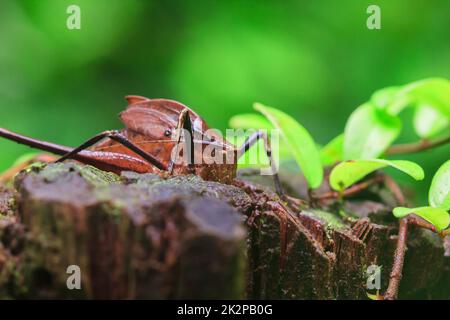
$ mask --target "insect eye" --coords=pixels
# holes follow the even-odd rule
[[[172,133],[170,129],[166,129],[164,133],[164,134],[166,137],[170,137]]]

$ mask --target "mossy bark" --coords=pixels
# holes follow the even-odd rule
[[[386,289],[395,245],[396,221],[391,218],[392,199],[380,188],[340,204],[339,209],[334,204],[320,208],[305,208],[301,211],[292,210],[270,190],[271,182],[248,172],[237,179],[233,186],[204,181],[195,176],[163,177],[149,174],[142,175],[126,172],[119,176],[74,163],[32,167],[16,176],[14,187],[0,189],[0,298],[209,298],[366,299],[366,269],[373,264],[382,266],[382,290]],[[449,251],[445,255],[442,241],[426,231],[411,228],[403,280],[400,289],[400,298],[450,298]],[[66,283],[69,276],[66,272],[68,265],[79,265],[81,272],[81,290],[68,290]],[[290,194],[304,198],[304,183],[301,177],[289,176]],[[347,214],[343,219],[338,212]]]
[[[195,177],[182,177],[166,180],[153,175],[125,174],[121,177],[101,172],[90,167],[71,164],[58,164],[23,172],[15,180],[18,204],[17,216],[20,222],[14,221],[9,216],[4,218],[6,222],[1,231],[3,238],[16,239],[23,238],[24,244],[19,252],[13,253],[10,241],[2,241],[2,253],[8,256],[4,260],[13,265],[13,273],[1,266],[2,278],[6,278],[3,284],[2,293],[7,296],[17,298],[146,298],[243,298],[244,275],[245,233],[241,215],[223,199],[236,203],[240,197],[230,198],[237,193],[246,198],[236,187],[207,183]],[[65,272],[70,265],[80,266],[82,283],[81,290],[69,290],[66,284],[69,275]],[[11,234],[10,227],[21,225],[20,234]],[[18,275],[22,278],[20,282],[12,278]],[[220,194],[214,192],[223,189]]]
[[[286,210],[278,207],[279,200],[272,190],[273,182],[270,177],[260,175],[253,170],[240,171],[238,185],[249,194],[256,206],[256,213],[253,217],[249,235],[249,266],[250,264],[248,292],[251,298],[314,299],[367,299],[367,292],[375,293],[375,290],[367,290],[367,268],[372,265],[381,267],[381,293],[385,291],[388,284],[396,242],[398,223],[392,215],[392,209],[395,204],[394,198],[390,192],[382,187],[375,186],[354,197],[347,199],[341,203],[333,202],[323,204],[321,208],[306,208],[295,214],[286,214]],[[400,287],[399,298],[450,299],[450,236],[443,242],[435,233],[412,226],[409,233],[403,278]],[[281,172],[283,187],[289,194],[303,199],[308,197],[306,182],[301,175],[288,174]],[[287,235],[284,268],[276,264],[281,260],[280,236],[284,231]],[[329,187],[324,184],[318,192],[327,192]]]

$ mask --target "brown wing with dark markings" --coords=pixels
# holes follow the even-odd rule
[[[151,139],[164,140],[169,140],[172,138],[166,135],[167,130],[172,133],[177,127],[179,116],[184,109],[188,109],[192,122],[196,125],[199,130],[207,130],[208,128],[205,122],[194,112],[186,106],[176,101],[165,99],[147,99],[143,97],[129,96],[126,99],[132,103],[127,106],[126,110],[120,113],[120,117],[127,129],[143,135]]]
[[[166,131],[174,132],[178,123],[179,116],[183,110],[188,109],[192,124],[193,129],[197,135],[194,137],[209,141],[211,136],[215,141],[220,142],[230,148],[233,147],[217,133],[209,131],[209,138],[204,137],[203,134],[210,129],[206,122],[195,112],[185,105],[176,101],[167,99],[150,99],[140,96],[127,96],[126,99],[130,103],[125,110],[119,115],[127,129],[145,136],[152,139],[165,140],[169,140],[172,138],[165,136]]]
[[[125,96],[129,104],[125,110],[118,115],[125,125],[125,129],[121,131],[129,140],[147,152],[159,158],[163,163],[168,164],[172,149],[175,143],[173,134],[177,128],[179,116],[183,110],[188,109],[196,139],[206,140],[210,141],[212,136],[215,143],[221,143],[229,150],[235,148],[230,144],[217,133],[210,133],[209,137],[204,137],[203,134],[209,128],[205,121],[196,113],[186,106],[176,101],[165,99],[151,99],[140,96]],[[106,140],[94,146],[93,150],[123,153],[138,157],[136,154],[114,141]]]

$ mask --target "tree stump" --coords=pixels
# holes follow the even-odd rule
[[[129,172],[120,177],[88,167],[72,164],[53,164],[43,168],[35,167],[19,175],[14,182],[18,195],[18,217],[9,215],[3,219],[2,232],[3,255],[6,262],[2,267],[2,292],[10,297],[57,298],[100,298],[105,299],[146,298],[242,298],[243,287],[245,234],[241,215],[227,202],[245,205],[249,198],[235,187],[206,182],[196,177],[180,177],[164,180],[155,175],[137,175]],[[68,275],[66,271],[69,265],[76,265],[80,267],[82,278],[81,290],[68,290],[66,283]],[[18,240],[23,244],[19,247],[15,244]]]
[[[386,290],[392,265],[398,229],[398,222],[391,213],[395,203],[392,195],[382,187],[375,186],[357,196],[346,199],[339,208],[333,203],[322,208],[304,209],[294,215],[288,214],[278,206],[279,200],[272,190],[273,181],[270,176],[260,176],[257,170],[241,170],[238,185],[247,192],[257,205],[256,216],[252,221],[249,233],[249,262],[250,268],[247,293],[250,298],[291,299],[367,299],[367,268],[372,265],[381,267],[381,293]],[[450,299],[450,239],[448,235],[444,243],[435,233],[410,226],[403,278],[400,285],[399,297],[421,299]],[[291,195],[303,199],[308,197],[306,181],[302,175],[279,172],[285,190]],[[280,266],[280,232],[283,228],[287,235],[285,247],[285,261]],[[319,191],[329,191],[329,185],[323,185]]]
[[[342,203],[346,217],[339,216],[335,205],[293,211],[270,189],[271,181],[252,172],[243,172],[233,186],[202,180],[195,176],[162,177],[157,175],[125,172],[120,176],[103,172],[89,166],[69,162],[64,164],[34,165],[16,176],[13,186],[0,188],[0,298],[34,298],[175,299],[264,298],[285,299],[366,299],[366,269],[373,264],[382,266],[382,292],[386,288],[392,262],[397,224],[391,213],[392,201],[384,189],[374,189]],[[442,241],[428,231],[411,228],[403,278],[400,289],[400,298],[450,298],[449,243],[444,246]],[[289,175],[284,186],[293,196],[304,197],[305,187],[302,177]],[[81,289],[69,290],[67,267],[77,265],[81,272]]]

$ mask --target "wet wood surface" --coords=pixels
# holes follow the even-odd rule
[[[373,264],[382,266],[382,291],[386,288],[394,251],[397,222],[391,215],[392,201],[384,190],[375,189],[342,203],[340,215],[334,203],[319,207],[305,207],[295,211],[271,190],[271,182],[250,171],[242,173],[232,186],[206,181],[194,176],[162,177],[152,174],[124,173],[120,176],[70,162],[30,168],[19,174],[11,185],[0,188],[0,298],[87,298],[152,299],[199,298],[366,299],[366,269]],[[449,249],[435,235],[423,230],[411,228],[403,278],[400,288],[400,298],[450,298]],[[66,272],[68,265],[78,265],[81,271],[81,290],[68,290],[66,283],[69,276]],[[283,179],[291,195],[304,198],[304,183],[301,176],[291,176]]]

